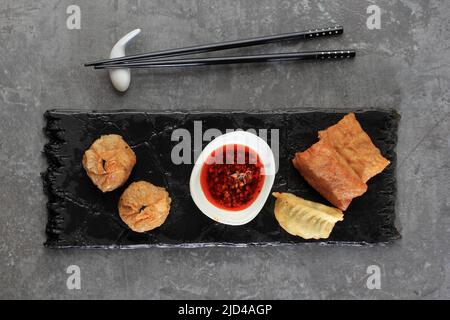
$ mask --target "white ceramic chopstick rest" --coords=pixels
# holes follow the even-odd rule
[[[131,74],[129,68],[124,68],[122,69],[113,69],[109,70],[110,79],[115,89],[121,92],[125,92],[129,88],[131,80]],[[141,29],[135,29],[127,34],[123,37],[116,43],[112,49],[110,54],[110,58],[117,58],[125,56],[125,50],[127,43],[141,32]]]

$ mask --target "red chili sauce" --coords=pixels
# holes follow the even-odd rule
[[[235,144],[230,144],[217,149],[210,154],[202,168],[201,173],[201,187],[207,199],[215,206],[224,209],[234,211],[242,210],[250,206],[255,200],[261,191],[264,181],[264,166],[260,158],[256,152],[246,146]]]

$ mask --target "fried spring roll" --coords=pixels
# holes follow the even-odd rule
[[[326,141],[321,140],[305,151],[296,153],[293,162],[295,167],[310,185],[335,206],[343,211],[347,209],[353,198],[360,196],[366,192],[367,186],[355,172],[347,163],[343,157],[330,145]]]
[[[325,130],[319,131],[319,137],[321,141],[325,141],[329,144],[334,147],[337,152],[342,156],[364,182],[383,171],[390,162],[382,156],[380,150],[375,146],[370,138],[360,125],[356,118],[354,113],[350,113],[345,116],[336,124],[330,127]]]

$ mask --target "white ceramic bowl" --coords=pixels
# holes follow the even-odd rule
[[[256,135],[245,131],[235,131],[217,137],[206,146],[196,161],[190,177],[190,190],[191,196],[196,205],[205,215],[214,220],[227,225],[242,225],[248,223],[256,217],[264,205],[269,195],[274,182],[275,172],[275,161],[273,152],[267,143],[262,139]],[[247,146],[257,153],[264,167],[265,179],[260,193],[251,205],[243,210],[235,211],[222,209],[215,206],[206,198],[201,186],[201,172],[203,165],[210,155],[214,151],[225,145],[229,145],[234,144]]]

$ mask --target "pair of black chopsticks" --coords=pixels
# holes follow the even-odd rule
[[[180,59],[166,59],[171,57],[224,50],[264,44],[288,40],[303,40],[339,35],[343,33],[343,27],[340,26],[276,35],[240,40],[195,46],[126,56],[118,58],[101,60],[87,63],[84,66],[92,66],[96,69],[135,68],[150,68],[167,67],[192,66],[245,63],[266,62],[296,60],[316,60],[353,58],[357,54],[352,50],[336,50],[282,53],[251,55],[198,58]]]

